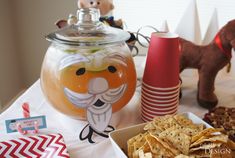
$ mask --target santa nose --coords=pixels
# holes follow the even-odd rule
[[[89,82],[88,89],[89,93],[94,94],[99,94],[103,93],[107,91],[109,87],[107,80],[103,78],[93,78],[95,79],[91,79]]]

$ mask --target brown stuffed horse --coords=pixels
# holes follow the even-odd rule
[[[180,41],[181,46],[180,63],[180,72],[187,68],[193,68],[198,69],[199,76],[198,89],[197,99],[200,106],[210,109],[216,106],[218,102],[217,96],[215,95],[214,90],[215,90],[214,85],[215,79],[218,72],[220,70],[229,63],[232,56],[231,52],[233,47],[235,50],[235,20],[232,20],[225,25],[217,34],[213,41],[209,45],[203,46],[199,46],[192,43],[181,38]]]

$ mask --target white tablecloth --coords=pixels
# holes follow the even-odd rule
[[[18,118],[22,117],[22,111],[21,107],[22,103],[27,102],[30,104],[31,112],[31,116],[46,115],[47,123],[47,129],[40,130],[40,134],[45,133],[58,133],[62,134],[65,140],[69,153],[72,158],[116,158],[114,151],[109,140],[110,139],[101,139],[98,143],[94,144],[90,144],[86,141],[81,142],[79,139],[79,134],[82,129],[86,124],[86,122],[72,119],[68,117],[61,114],[51,107],[44,97],[41,90],[40,85],[40,80],[39,80],[34,84],[21,96],[5,111],[0,115],[0,141],[3,141],[19,137],[23,137],[18,133],[8,134],[6,133],[5,124],[5,120],[9,119]],[[113,115],[112,121],[116,129],[126,127],[132,125],[141,123],[142,121],[140,118],[140,88],[137,88],[135,94],[130,102],[122,109],[118,112]],[[208,111],[198,106],[196,99],[196,92],[197,78],[195,75],[187,76],[187,75],[183,77],[183,97],[180,102],[179,113],[188,111],[192,112],[201,117]],[[217,78],[216,83],[216,93],[219,99],[219,106],[235,106],[235,79],[228,74],[222,74]],[[141,70],[137,68],[138,71],[142,71]]]

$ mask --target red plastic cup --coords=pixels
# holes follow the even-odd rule
[[[151,111],[151,112],[142,107],[142,113],[146,115],[152,116],[156,117],[154,116],[160,116],[174,113],[179,109],[175,108],[169,111],[165,111],[159,112]]]
[[[156,107],[164,107],[162,108],[166,107],[164,108],[169,108],[173,106],[180,101],[176,100],[178,99],[166,102],[162,102],[154,101],[149,100],[142,97],[141,100],[143,102],[149,105],[149,106]]]
[[[149,104],[142,101],[141,104],[141,110],[144,110],[145,112],[152,113],[157,113],[155,114],[162,113],[167,113],[172,111],[173,110],[178,109],[178,102],[176,102],[170,106],[169,107],[159,106],[155,106],[149,105]]]
[[[167,91],[160,91],[152,90],[148,88],[147,88],[144,86],[142,86],[142,91],[144,91],[151,94],[156,95],[163,96],[167,95],[171,95],[179,92],[180,88],[176,89],[177,90]]]
[[[155,104],[163,104],[161,105],[167,104],[178,101],[179,99],[178,100],[179,97],[178,96],[170,99],[160,99],[162,100],[158,99],[154,99],[146,96],[142,94],[142,98],[141,99],[150,103]]]
[[[178,85],[171,87],[162,88],[158,87],[154,87],[149,85],[144,82],[142,82],[142,88],[146,89],[147,90],[159,93],[167,93],[179,90],[181,85],[180,82]]]
[[[178,99],[179,97],[179,93],[178,92],[174,94],[166,95],[158,95],[146,92],[147,91],[142,90],[142,96],[143,96],[147,97],[151,99],[162,100],[169,100],[177,97]]]
[[[149,122],[153,120],[152,118],[144,118],[146,117],[141,114],[141,119],[145,122]]]
[[[141,99],[141,105],[143,106],[144,103],[146,107],[147,106],[153,109],[158,108],[164,108],[162,109],[166,108],[170,108],[174,107],[174,106],[179,104],[179,101],[177,100],[173,102],[167,103],[158,103],[158,104],[153,102],[149,102],[143,99]]]
[[[142,88],[141,93],[144,93],[145,95],[152,96],[155,98],[156,96],[156,98],[160,97],[161,98],[166,98],[170,96],[179,95],[179,91],[178,90],[174,92],[161,93],[147,90],[144,88]]]
[[[145,111],[154,112],[168,112],[174,109],[178,108],[178,103],[175,103],[175,105],[170,107],[156,107],[150,106],[147,104],[143,102],[142,103],[141,109],[142,108],[146,109],[145,110]]]
[[[146,63],[146,64],[143,77],[143,81],[148,85],[155,87],[160,87],[164,88],[177,86],[179,83],[179,39],[177,34],[171,33],[152,33],[150,41]]]

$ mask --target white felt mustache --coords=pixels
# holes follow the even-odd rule
[[[117,102],[123,95],[126,89],[127,85],[125,84],[124,84],[117,88],[111,89],[110,89],[105,92],[101,94],[88,94],[90,93],[83,94],[75,92],[65,87],[64,90],[64,92],[71,103],[78,107],[83,108],[87,108],[95,104],[95,102],[99,99],[106,104],[111,104]]]

